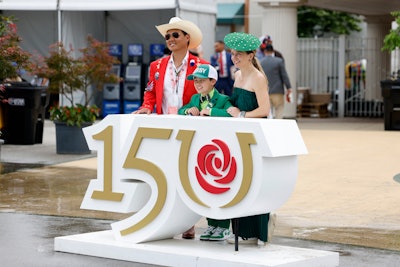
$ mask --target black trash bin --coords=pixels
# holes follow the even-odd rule
[[[3,121],[2,136],[6,144],[20,144],[25,145],[38,143],[42,143],[43,139],[43,131],[45,116],[45,109],[48,104],[49,98],[47,87],[37,86],[33,86],[27,82],[9,83],[5,85],[5,96],[6,102],[2,104]]]
[[[400,80],[398,79],[396,80],[385,80],[381,81],[382,95],[384,99],[384,130],[400,130]]]

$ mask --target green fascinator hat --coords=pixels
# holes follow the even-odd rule
[[[241,32],[234,32],[226,35],[224,39],[225,45],[231,49],[233,49],[237,51],[251,51],[255,50],[261,45],[261,41],[256,36],[249,34]]]

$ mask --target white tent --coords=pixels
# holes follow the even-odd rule
[[[50,45],[60,40],[67,46],[71,46],[76,50],[86,46],[86,39],[89,34],[98,40],[123,45],[123,63],[128,63],[127,46],[132,43],[138,43],[143,44],[143,63],[148,64],[150,60],[150,44],[166,43],[155,27],[157,25],[167,23],[171,17],[177,16],[191,21],[198,25],[203,33],[203,40],[202,44],[205,59],[209,59],[214,50],[215,33],[217,12],[216,0],[115,0],[111,1],[101,0],[0,0],[0,12],[6,16],[14,16],[17,20],[18,31],[23,40],[21,46],[28,51],[46,56]],[[96,104],[101,106],[100,94],[95,93]],[[68,103],[63,98],[60,103]],[[25,77],[29,81],[30,76]],[[75,96],[77,100],[81,96]]]
[[[215,36],[217,5],[215,0],[117,0],[111,1],[107,0],[1,0],[0,9],[3,15],[9,16],[13,15],[17,20],[19,33],[23,40],[22,46],[30,52],[36,51],[41,54],[47,54],[48,46],[58,41],[62,41],[66,45],[71,45],[76,49],[84,47],[86,43],[86,38],[88,34],[99,40],[123,45],[123,62],[127,62],[127,45],[131,43],[142,43],[144,50],[143,62],[148,63],[150,59],[149,54],[149,46],[153,43],[164,43],[163,39],[154,26],[167,23],[171,17],[176,16],[192,21],[198,25],[202,31],[204,36],[202,45],[204,50],[204,57],[208,60],[213,52]]]

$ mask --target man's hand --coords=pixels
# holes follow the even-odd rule
[[[131,113],[132,114],[147,114],[147,115],[151,114],[151,111],[147,108],[143,108],[138,110],[137,110]]]
[[[290,94],[291,96],[292,90],[291,89],[287,89],[286,92],[286,101],[289,103],[291,103]]]

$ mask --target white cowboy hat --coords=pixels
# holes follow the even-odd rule
[[[203,36],[201,30],[193,23],[189,21],[180,19],[179,17],[172,17],[169,22],[168,24],[164,24],[156,26],[157,30],[160,32],[163,37],[165,36],[168,30],[175,29],[181,30],[189,34],[190,36],[190,40],[189,47],[187,48],[191,49],[195,48],[199,46],[202,40]]]

